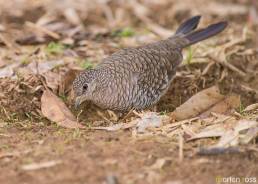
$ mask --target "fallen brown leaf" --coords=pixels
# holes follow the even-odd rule
[[[219,93],[219,91],[218,87],[214,86],[207,89],[201,91],[193,96],[187,101],[176,109],[172,114],[172,117],[177,120],[182,120],[198,116],[199,115],[204,118],[208,116],[211,112],[222,113],[226,113],[232,109],[238,107],[240,104],[240,97],[236,95],[232,95],[227,97]]]
[[[70,69],[65,73],[66,74],[61,76],[61,80],[59,84],[59,90],[61,94],[63,94],[68,91],[71,90],[72,86],[73,85],[71,85],[76,76],[80,71],[81,70],[75,69]]]
[[[45,78],[47,86],[55,92],[59,91],[58,90],[58,87],[60,83],[60,74],[50,71],[47,72],[42,75]]]
[[[41,98],[41,110],[43,115],[50,120],[55,122],[59,125],[66,128],[83,128],[83,126],[77,122],[76,118],[74,116],[71,112],[67,107],[64,102],[55,95],[49,90],[45,90]]]
[[[35,74],[44,74],[44,73],[49,71],[58,66],[63,65],[66,63],[62,60],[51,60],[53,61],[39,62],[32,62],[27,66],[29,70],[30,70]]]
[[[214,112],[222,114],[227,114],[228,112],[229,111],[240,106],[240,96],[238,95],[231,95],[224,98],[224,99],[218,102],[213,106],[206,111],[201,114],[200,113],[200,117],[204,118],[210,115],[210,113]]]

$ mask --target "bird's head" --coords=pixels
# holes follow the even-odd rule
[[[73,89],[75,97],[75,107],[77,108],[83,102],[87,100],[91,100],[92,96],[92,94],[94,91],[96,87],[96,79],[97,75],[96,74],[96,70],[92,69],[81,72],[78,76],[77,76],[73,82]]]

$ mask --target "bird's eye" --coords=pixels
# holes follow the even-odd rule
[[[85,92],[88,88],[88,85],[86,84],[83,85],[83,89]]]

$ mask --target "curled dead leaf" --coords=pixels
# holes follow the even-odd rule
[[[55,95],[49,90],[45,90],[41,98],[41,110],[43,115],[50,120],[55,122],[59,125],[66,128],[83,128],[83,126],[79,123],[77,121],[75,117],[67,107],[64,102]]]

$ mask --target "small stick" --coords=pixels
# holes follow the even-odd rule
[[[245,73],[233,65],[228,62],[224,62],[218,59],[211,55],[208,55],[208,59],[209,58],[218,63],[220,63],[224,66],[235,72],[244,77],[245,75],[246,77],[246,73]]]
[[[31,22],[26,22],[25,25],[27,25],[27,26],[35,29],[41,32],[46,34],[51,37],[58,40],[59,38],[60,40],[60,35],[43,27],[38,25]]]
[[[106,117],[105,116],[102,112],[98,111],[97,110],[97,114],[103,119],[107,122],[111,124],[113,124],[113,122],[112,122]]]
[[[184,157],[183,152],[183,140],[184,142],[182,134],[180,132],[179,137],[179,161],[182,162]]]
[[[135,114],[133,111],[134,111],[134,108],[133,108],[123,117],[122,121],[126,120],[132,113]],[[138,115],[137,114],[137,116],[138,116]]]

